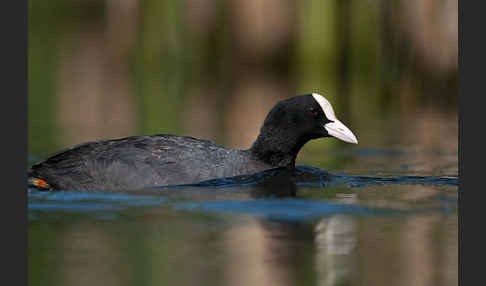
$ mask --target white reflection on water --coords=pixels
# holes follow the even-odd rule
[[[337,285],[345,282],[349,283],[353,272],[354,258],[352,253],[356,245],[356,222],[354,218],[348,215],[337,214],[328,218],[321,219],[315,228],[315,243],[317,251],[315,257],[316,272],[318,285]],[[356,203],[356,194],[342,195],[341,203]]]

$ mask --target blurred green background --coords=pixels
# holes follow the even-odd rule
[[[396,117],[408,119],[428,112],[446,114],[443,118],[457,124],[457,1],[446,0],[378,1],[328,1],[192,0],[178,1],[148,0],[113,1],[93,0],[30,0],[28,14],[29,154],[43,157],[62,148],[86,141],[142,134],[168,133],[205,138],[233,148],[246,148],[253,142],[266,114],[277,100],[300,94],[319,92],[333,103],[337,116],[357,134],[361,145],[366,147],[384,141],[390,133],[365,131],[378,122]],[[330,148],[341,143],[336,140],[318,140],[303,149],[303,154],[314,148]],[[411,136],[398,129],[395,136]],[[369,141],[370,136],[384,136]]]
[[[351,172],[363,176],[377,170],[376,175],[457,176],[458,0],[310,0],[300,1],[264,0],[110,0],[28,0],[29,154],[36,160],[60,149],[86,141],[143,134],[168,133],[204,138],[232,148],[247,148],[256,137],[265,116],[276,101],[298,94],[317,92],[331,100],[337,116],[358,136],[359,145],[346,144],[337,140],[313,140],[299,153],[300,161],[326,170]],[[29,211],[29,281],[31,285],[260,285],[254,281],[278,281],[272,285],[457,285],[457,212],[431,212],[402,216],[344,217],[338,214],[311,224],[278,224],[251,217],[242,223],[198,213],[175,211],[168,205],[111,212],[115,219],[99,219],[67,212]],[[384,185],[358,189],[299,189],[322,199],[409,210],[448,200],[455,204],[458,187]],[[336,244],[356,241],[356,249],[345,255],[335,255],[327,246],[334,232]],[[354,148],[362,153],[324,152],[337,148]],[[60,193],[62,207],[76,209]],[[434,152],[406,153],[409,149]],[[390,148],[406,154],[398,157]],[[190,192],[190,200],[200,197]],[[352,232],[343,234],[341,226]]]

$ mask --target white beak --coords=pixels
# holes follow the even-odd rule
[[[356,137],[351,131],[351,130],[338,120],[336,119],[334,122],[328,123],[323,126],[327,130],[328,134],[345,142],[351,143],[358,144],[358,141]]]

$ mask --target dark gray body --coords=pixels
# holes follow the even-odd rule
[[[85,143],[60,152],[46,160],[32,166],[30,175],[34,177],[44,179],[55,189],[74,190],[104,190],[139,189],[147,187],[194,183],[206,180],[254,173],[268,169],[273,167],[252,158],[249,150],[240,150],[228,149],[209,141],[184,136],[164,135],[139,136]]]

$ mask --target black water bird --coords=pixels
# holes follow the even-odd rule
[[[296,157],[301,147],[310,140],[323,137],[334,137],[346,142],[358,144],[354,134],[336,118],[331,104],[321,95],[315,93],[293,97],[280,101],[273,107],[266,117],[256,140],[248,150],[228,149],[212,142],[191,137],[164,134],[148,136],[134,136],[125,138],[84,143],[64,150],[32,166],[28,173],[29,185],[42,189],[55,190],[131,190],[159,186],[189,184],[207,180],[254,173],[279,167],[294,168]]]

